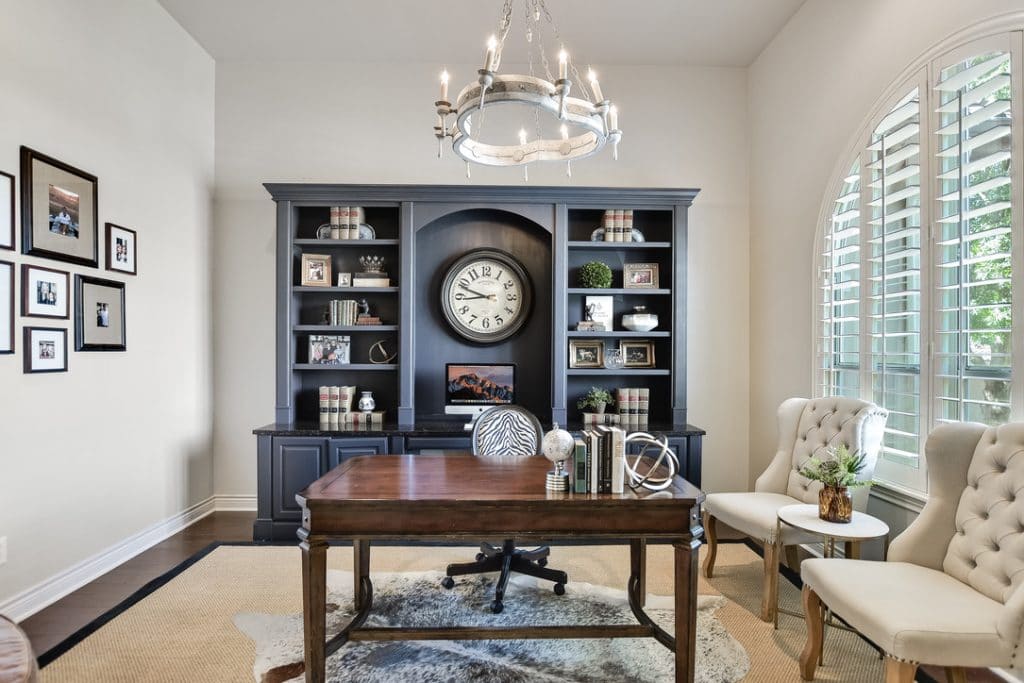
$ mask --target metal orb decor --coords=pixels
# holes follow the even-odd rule
[[[547,473],[546,482],[546,490],[563,492],[569,490],[569,475],[564,469],[563,462],[572,456],[576,442],[570,433],[559,428],[558,423],[554,423],[551,431],[547,432],[542,439],[541,448],[542,454],[555,465],[555,469]]]
[[[442,71],[440,99],[435,102],[437,121],[434,130],[440,159],[445,139],[450,137],[454,152],[466,162],[467,177],[470,177],[470,162],[491,166],[524,166],[524,180],[528,180],[528,164],[537,161],[565,161],[567,175],[571,177],[571,162],[594,154],[611,142],[615,160],[622,132],[618,127],[618,110],[602,93],[596,74],[590,69],[586,84],[564,48],[560,49],[557,79],[551,70],[543,42],[545,20],[552,37],[561,44],[561,36],[543,0],[523,0],[524,34],[528,49],[529,75],[498,73],[502,55],[511,26],[514,0],[505,0],[498,24],[497,34],[488,41],[483,68],[477,71],[478,78],[462,88],[453,106],[449,99],[449,73]],[[533,108],[533,120],[519,127],[517,139],[505,144],[491,144],[483,141],[486,107],[499,104],[520,104]],[[544,136],[540,120],[541,114],[554,117],[560,124],[558,137]],[[574,81],[579,84],[580,97],[570,97]],[[543,76],[535,73],[536,67],[543,69]],[[534,130],[532,137],[527,133],[528,127]]]
[[[631,462],[628,453],[624,458],[624,465],[628,486],[632,489],[643,488],[653,491],[660,491],[670,487],[679,469],[678,457],[668,446],[668,438],[664,435],[657,437],[645,432],[634,432],[626,436],[625,443],[642,443],[642,448]],[[668,471],[658,471],[663,464]]]

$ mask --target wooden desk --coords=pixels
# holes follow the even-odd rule
[[[301,548],[302,556],[305,665],[306,682],[325,681],[325,658],[350,640],[419,640],[653,637],[675,653],[676,681],[694,681],[698,549],[703,531],[699,521],[703,492],[681,479],[668,490],[657,493],[592,494],[546,493],[543,484],[551,463],[539,457],[501,459],[466,456],[363,456],[348,460],[295,496],[302,508]],[[370,540],[479,540],[484,538],[547,539],[629,539],[631,550],[631,574],[627,588],[631,608],[639,623],[592,626],[405,628],[362,628],[372,605],[372,585],[369,575]],[[646,540],[671,539],[675,550],[675,639],[659,627],[644,613]],[[329,539],[354,541],[354,595],[357,613],[343,630],[326,642],[326,553]]]

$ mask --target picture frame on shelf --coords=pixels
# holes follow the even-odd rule
[[[21,264],[21,285],[22,289],[21,316],[26,317],[61,319],[68,319],[70,311],[69,298],[69,289],[70,277],[68,272],[30,264]]]
[[[352,273],[337,273],[337,287],[348,287],[352,286]]]
[[[613,311],[614,300],[613,296],[607,295],[592,295],[584,297],[584,322],[593,322],[603,326],[600,331],[613,331],[614,309]],[[585,320],[588,316],[590,320]]]
[[[659,265],[656,263],[626,263],[623,267],[623,288],[649,289],[655,289],[659,288]]]
[[[75,351],[126,351],[126,341],[125,283],[83,275],[75,274]]]
[[[94,267],[99,265],[98,181],[96,176],[24,146],[21,149],[21,189],[22,253],[29,255]]]
[[[105,224],[106,270],[132,275],[137,275],[137,231],[108,222]]]
[[[15,289],[15,264],[7,261],[0,261],[0,355],[14,353],[15,349],[14,313],[15,305],[14,293]]]
[[[655,368],[655,351],[653,342],[648,340],[629,341],[623,340],[619,345],[624,361],[624,367],[629,368]]]
[[[300,281],[302,286],[323,287],[330,287],[332,282],[331,271],[332,264],[330,255],[316,254],[307,254],[303,253],[301,259],[301,264]]]
[[[603,368],[604,348],[604,342],[600,340],[592,340],[570,339],[569,358],[569,362],[570,368],[577,369],[598,369]]]
[[[15,249],[15,217],[14,213],[15,197],[15,177],[0,170],[0,249],[11,250]]]
[[[23,327],[25,353],[24,354],[23,370],[25,374],[64,372],[68,371],[67,330],[63,328],[33,327]]]

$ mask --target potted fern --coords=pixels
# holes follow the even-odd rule
[[[586,411],[589,407],[593,413],[604,414],[607,405],[614,405],[614,400],[609,392],[602,388],[592,387],[587,393],[577,401],[577,407],[582,411]]]
[[[823,486],[819,493],[819,517],[825,521],[841,523],[851,523],[853,510],[849,489],[862,486],[870,486],[871,482],[857,478],[867,465],[865,456],[858,452],[851,452],[844,443],[827,449],[828,456],[822,459],[812,456],[799,469],[799,473],[809,480],[821,482]]]

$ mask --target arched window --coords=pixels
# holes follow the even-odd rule
[[[1020,168],[1024,161],[1021,129],[1022,32],[1013,32],[974,42],[948,52],[911,77],[869,123],[856,156],[834,194],[834,202],[820,234],[818,381],[820,395],[858,396],[888,408],[890,415],[876,478],[901,486],[924,491],[923,445],[928,431],[939,422],[967,420],[996,424],[1024,417],[1024,315],[1020,314],[1024,283],[1024,214]]]

